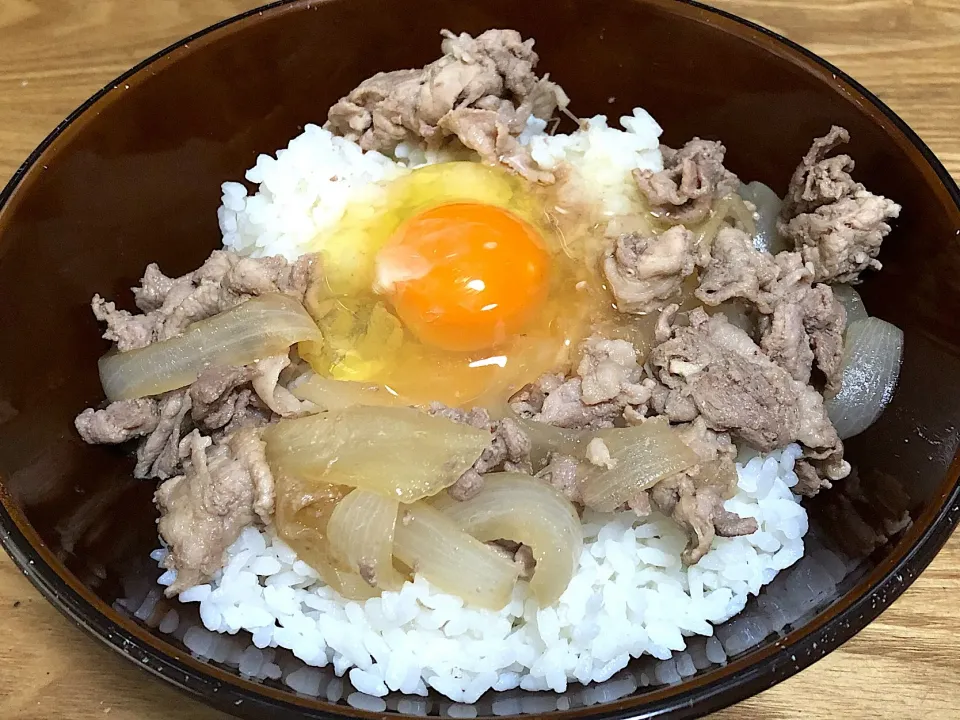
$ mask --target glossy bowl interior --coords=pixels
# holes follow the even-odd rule
[[[71,420],[80,409],[102,401],[95,361],[106,348],[87,304],[95,292],[132,307],[131,287],[151,260],[172,275],[193,269],[219,242],[216,214],[222,181],[241,178],[258,154],[280,148],[308,122],[322,123],[329,104],[375,71],[421,65],[437,56],[440,28],[474,32],[508,26],[536,39],[542,69],[566,88],[580,117],[601,113],[616,117],[638,104],[647,107],[666,129],[664,141],[675,146],[696,135],[725,141],[729,165],[743,180],[761,179],[780,192],[811,140],[835,123],[849,128],[860,181],[903,204],[903,213],[881,256],[886,268],[862,286],[867,307],[906,331],[905,364],[894,402],[876,426],[848,445],[858,476],[809,504],[813,526],[807,557],[776,580],[742,616],[717,629],[732,655],[721,667],[706,661],[701,640],[687,657],[663,663],[640,661],[596,688],[573,686],[565,693],[487,695],[474,708],[479,715],[537,713],[607,716],[698,715],[756,692],[804,667],[855,633],[895,598],[939,550],[957,519],[957,428],[960,423],[960,223],[957,188],[920,140],[874,98],[823,62],[756,28],[696,5],[666,0],[559,0],[521,3],[511,0],[339,0],[285,4],[244,16],[179,44],[121,78],[72,115],[23,166],[0,198],[0,541],[55,605],[143,667],[231,712],[250,717],[370,716],[368,710],[449,713],[449,703],[434,697],[428,706],[353,696],[325,669],[317,698],[294,694],[281,683],[242,680],[234,666],[192,658],[178,638],[157,631],[165,600],[152,611],[141,604],[158,573],[145,558],[156,544],[151,484],[131,479],[132,460],[124,450],[85,446],[74,433]],[[292,658],[282,659],[286,673],[296,666]]]

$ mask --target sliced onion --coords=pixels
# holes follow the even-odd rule
[[[756,232],[756,227],[753,215],[745,205],[743,200],[738,194],[732,194],[724,197],[715,203],[710,216],[696,229],[695,238],[695,246],[701,255],[709,255],[715,237],[728,220],[734,220],[737,225],[741,226],[746,233],[752,237]]]
[[[379,591],[369,585],[357,574],[336,567],[328,537],[329,521],[339,502],[351,492],[351,488],[313,481],[306,481],[286,475],[276,475],[276,512],[273,520],[279,536],[297,553],[298,557],[318,572],[323,580],[343,597],[350,600],[364,600],[377,595]]]
[[[745,200],[753,203],[757,210],[758,218],[756,224],[756,230],[753,236],[754,247],[758,250],[765,251],[775,255],[780,252],[789,249],[788,244],[780,235],[777,229],[777,221],[782,205],[782,200],[772,189],[763,183],[755,181],[745,185],[741,185],[739,194]]]
[[[399,503],[395,500],[367,491],[355,489],[339,502],[330,517],[327,531],[332,555],[352,573],[358,574],[372,587],[377,587],[383,590],[396,590],[402,585],[403,579],[394,569],[392,563],[394,533]]]
[[[453,484],[480,456],[491,440],[489,432],[430,415],[409,407],[372,407],[354,406],[343,410],[278,422],[264,431],[267,459],[276,472],[317,481],[360,488],[408,503],[433,495]]]
[[[502,539],[515,541],[531,547],[537,566],[529,585],[543,608],[553,604],[566,589],[575,571],[582,549],[581,523],[573,505],[549,485],[538,479],[518,473],[485,474],[483,488],[478,495],[461,503],[446,495],[439,496],[431,503],[466,532],[480,541],[487,542]]]
[[[865,306],[860,295],[852,286],[844,284],[831,285],[833,293],[836,298],[844,307],[846,311],[847,327],[854,322],[868,318],[869,314],[866,310]]]
[[[326,584],[336,591],[344,599],[356,601],[363,601],[380,595],[381,589],[373,587],[366,582],[359,574],[343,570],[328,563],[322,563],[315,565],[308,563],[316,570]]]
[[[189,326],[182,335],[128,352],[107,354],[99,360],[100,379],[107,398],[111,401],[139,398],[158,394],[190,385],[206,367],[213,365],[245,365],[262,358],[287,352],[292,344],[302,341],[321,342],[320,331],[302,305],[293,298],[276,293],[253,298],[225,312]]]
[[[359,405],[368,406],[401,406],[407,404],[400,398],[382,385],[348,381],[336,380],[313,374],[289,388],[297,399],[313,402],[320,411],[336,411]]]
[[[841,389],[837,395],[825,401],[825,408],[841,439],[846,439],[862,432],[875,422],[892,398],[896,385],[902,360],[903,334],[899,328],[880,319],[872,317],[855,321],[847,327],[845,342]]]
[[[612,512],[640,492],[651,487],[661,480],[698,463],[698,456],[684,442],[678,431],[670,428],[668,420],[662,418],[653,418],[635,427],[602,430],[595,434],[607,445],[614,466],[610,469],[590,468],[582,486],[583,501],[586,506],[602,512]]]
[[[421,502],[401,508],[394,538],[394,553],[397,559],[443,591],[461,597],[467,604],[493,610],[502,609],[509,601],[519,573],[516,564],[458,527],[456,523],[431,505]]]

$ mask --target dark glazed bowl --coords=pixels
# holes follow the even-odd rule
[[[155,628],[169,605],[147,593],[158,573],[145,558],[156,544],[151,485],[131,479],[131,459],[122,451],[83,445],[73,431],[72,419],[79,410],[102,401],[95,361],[106,348],[87,306],[97,292],[132,306],[129,289],[152,260],[171,275],[191,270],[220,242],[216,216],[221,181],[240,178],[259,153],[281,148],[308,122],[322,122],[329,104],[375,71],[421,65],[437,56],[440,28],[476,33],[490,27],[512,27],[536,39],[542,68],[566,88],[579,115],[621,115],[634,105],[646,106],[666,129],[665,142],[674,146],[695,135],[724,140],[730,166],[742,179],[760,179],[780,191],[812,138],[837,123],[851,130],[859,180],[903,204],[903,213],[881,257],[886,268],[862,286],[868,308],[906,331],[905,363],[895,400],[876,427],[848,444],[857,475],[809,505],[813,526],[806,558],[775,581],[740,617],[717,629],[730,657],[721,667],[710,664],[701,641],[672,661],[637,661],[610,681],[589,689],[573,685],[564,695],[515,693],[481,698],[477,714],[553,713],[581,717],[694,717],[756,693],[805,667],[856,633],[898,596],[940,549],[958,519],[958,429],[960,413],[960,193],[944,169],[914,133],[876,98],[827,63],[764,30],[695,4],[665,0],[559,0],[519,3],[514,0],[352,0],[283,3],[231,20],[179,43],[124,75],[74,113],[31,156],[0,196],[0,497],[0,541],[39,589],[68,616],[146,669],[222,709],[247,717],[376,717],[376,710],[472,715],[434,696],[428,706],[353,696],[325,669],[317,699],[292,692],[280,682],[257,683],[240,677],[234,665],[192,658],[177,635],[164,635]],[[296,667],[292,658],[280,658],[285,673]]]

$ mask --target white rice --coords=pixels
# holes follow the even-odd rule
[[[337,677],[348,673],[355,692],[346,691],[348,704],[379,711],[387,691],[426,696],[429,686],[457,703],[472,703],[489,689],[564,690],[569,684],[607,681],[633,658],[648,655],[662,660],[649,682],[673,682],[693,673],[700,664],[727,657],[712,628],[739,613],[753,594],[802,556],[808,516],[790,489],[798,480],[792,469],[800,448],[795,445],[765,457],[740,458],[738,494],[726,503],[727,510],[758,519],[760,530],[748,537],[719,538],[696,566],[684,567],[680,559],[686,538],[673,522],[659,515],[642,520],[630,513],[584,515],[584,549],[576,574],[556,606],[539,608],[520,582],[511,603],[499,613],[466,608],[459,598],[441,593],[419,576],[399,590],[361,603],[342,600],[269,529],[247,528],[228,551],[228,565],[208,583],[188,589],[178,596],[183,603],[197,603],[205,628],[218,633],[251,632],[253,645],[237,645],[196,626],[185,630],[182,641],[196,655],[233,663],[247,677],[282,678],[292,690],[311,696],[320,693],[320,667],[332,664]],[[292,260],[307,250],[319,232],[334,227],[351,203],[377,201],[383,183],[421,165],[452,159],[450,155],[401,145],[393,158],[361,148],[312,124],[275,156],[261,155],[245,179],[259,186],[252,196],[241,183],[225,182],[218,215],[225,247],[250,256],[282,255]],[[620,120],[623,130],[609,127],[605,116],[590,118],[573,134],[548,136],[545,122],[532,120],[521,139],[541,167],[552,170],[565,162],[572,170],[569,188],[580,198],[600,205],[609,216],[638,210],[632,169],[662,170],[659,142],[661,127],[641,108]],[[285,674],[274,659],[275,648],[286,648],[308,666]],[[180,618],[174,610],[157,619],[163,632],[175,632]],[[339,680],[326,685],[326,696],[334,702],[346,692]],[[155,593],[141,604],[137,614],[151,616],[158,598]],[[673,658],[696,635],[710,639]],[[168,570],[159,581],[169,586],[176,574]],[[161,561],[166,551],[158,549],[152,558]]]
[[[248,528],[228,551],[228,566],[209,583],[189,589],[179,596],[182,602],[199,602],[201,619],[209,630],[223,633],[252,632],[253,649],[244,650],[239,661],[246,670],[263,661],[256,649],[284,647],[309,666],[331,665],[338,676],[348,673],[354,689],[368,696],[383,696],[389,691],[425,695],[429,686],[458,703],[474,703],[487,689],[565,690],[569,682],[604,682],[628,664],[630,658],[646,654],[665,660],[686,648],[690,635],[712,636],[713,627],[742,611],[748,598],[803,555],[803,537],[807,530],[807,515],[790,489],[798,480],[792,468],[801,448],[793,444],[781,452],[738,463],[738,494],[726,503],[727,510],[758,519],[759,531],[746,537],[716,539],[709,553],[695,566],[684,567],[679,559],[686,539],[673,522],[659,515],[643,520],[628,512],[611,515],[586,514],[583,528],[585,545],[576,574],[556,605],[539,609],[520,582],[511,603],[501,612],[465,608],[459,598],[439,592],[420,576],[397,591],[361,603],[342,600],[271,531]],[[195,627],[184,636],[185,645],[198,655],[210,655],[210,637]],[[691,656],[663,666],[665,674],[683,676],[694,666]],[[308,673],[286,680],[293,688],[309,693],[317,677]],[[722,648],[707,645],[706,656],[722,654]],[[171,583],[175,576],[168,572],[161,580]]]
[[[427,153],[404,145],[398,148],[394,159],[377,152],[364,152],[355,144],[314,125],[310,124],[274,157],[262,154],[245,175],[246,180],[259,186],[257,192],[251,196],[244,185],[235,181],[222,184],[222,204],[217,213],[225,247],[249,256],[281,255],[291,260],[306,252],[311,241],[322,231],[335,226],[351,203],[365,202],[374,203],[384,190],[377,183],[388,181],[416,167],[452,159],[449,153]],[[633,115],[620,118],[625,131],[609,127],[603,115],[584,121],[584,128],[569,135],[546,135],[546,122],[532,118],[520,141],[530,144],[532,157],[546,169],[553,169],[565,160],[575,168],[578,195],[601,203],[610,215],[629,212],[636,197],[629,178],[633,167],[660,171],[662,163],[658,139],[663,130],[647,112],[637,107]]]

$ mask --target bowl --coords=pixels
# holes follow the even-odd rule
[[[874,96],[828,63],[771,32],[719,11],[677,0],[559,0],[518,4],[511,0],[332,0],[325,2],[281,2],[218,24],[170,47],[114,81],[67,118],[24,163],[0,196],[0,348],[0,541],[29,578],[61,612],[151,673],[238,717],[382,717],[382,713],[474,716],[536,714],[584,717],[695,717],[733,703],[796,673],[851,637],[887,607],[928,564],[960,518],[958,431],[960,419],[960,192],[936,158],[907,126]],[[73,416],[102,398],[95,361],[107,348],[88,309],[89,298],[98,292],[132,306],[131,287],[151,260],[173,275],[192,270],[220,241],[216,215],[222,181],[239,178],[261,152],[274,152],[364,78],[380,70],[417,66],[436,58],[440,28],[475,33],[491,27],[511,27],[536,40],[542,68],[569,91],[577,114],[619,116],[638,103],[648,108],[666,129],[664,142],[675,146],[696,135],[725,141],[729,165],[741,178],[762,180],[782,193],[790,173],[812,139],[835,123],[850,129],[859,180],[905,208],[881,255],[885,269],[868,277],[861,290],[871,312],[902,327],[906,340],[902,377],[892,404],[876,425],[847,444],[856,475],[807,504],[812,524],[804,559],[775,579],[740,615],[716,629],[717,644],[693,641],[689,650],[668,660],[639,659],[606,682],[561,693],[491,692],[472,707],[455,706],[437,696],[422,700],[363,697],[325,668],[311,687],[289,688],[297,660],[281,657],[283,680],[255,682],[240,676],[226,648],[209,661],[192,656],[178,636],[157,627],[172,604],[156,596],[157,567],[147,557],[156,544],[153,484],[132,480],[130,456],[122,449],[85,446],[73,431]]]

